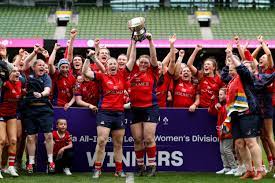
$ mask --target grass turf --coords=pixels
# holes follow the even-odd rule
[[[71,176],[66,176],[62,174],[50,175],[43,173],[37,173],[30,176],[23,174],[17,178],[10,177],[4,174],[4,179],[0,179],[0,182],[7,183],[69,183],[73,182],[80,183],[89,183],[93,182],[104,183],[122,183],[127,180],[124,178],[120,178],[114,177],[112,173],[105,173],[97,180],[91,178],[91,173],[75,173]],[[148,183],[146,182],[155,183],[203,183],[234,183],[239,182],[243,183],[248,182],[254,182],[251,180],[241,180],[237,177],[221,175],[217,175],[214,173],[178,173],[176,172],[170,173],[164,172],[166,173],[158,173],[156,177],[134,177],[134,182],[137,183]],[[261,182],[266,183],[274,183],[275,181],[272,174],[268,174]]]

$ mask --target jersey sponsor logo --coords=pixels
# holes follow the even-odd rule
[[[103,121],[101,121],[100,124],[103,125],[106,123]]]
[[[192,98],[193,96],[194,95],[190,94],[184,92],[176,91],[174,95],[179,96],[189,97]]]
[[[108,90],[107,89],[106,94],[118,94],[119,95],[124,94],[124,90]]]
[[[150,82],[135,82],[131,83],[132,88],[133,87],[136,86],[150,86]]]

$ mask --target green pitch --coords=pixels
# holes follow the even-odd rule
[[[123,178],[119,178],[115,177],[110,173],[103,173],[99,180],[95,180],[91,178],[91,173],[75,173],[71,176],[66,176],[62,174],[52,175],[48,175],[44,173],[38,173],[40,174],[35,174],[31,176],[26,175],[22,175],[17,178],[10,177],[4,173],[4,179],[0,179],[0,183],[75,183],[90,183],[94,182],[103,183],[125,183],[127,179]],[[241,182],[239,183],[254,182],[251,180],[244,180],[246,181],[241,180],[237,177],[221,175],[215,175],[215,173],[175,173],[177,172],[169,173],[160,173],[155,177],[151,178],[147,177],[134,177],[134,183],[193,183],[232,183]],[[268,174],[261,182],[266,183],[274,183],[275,179],[272,178],[272,174]],[[133,183],[132,181],[126,182]]]

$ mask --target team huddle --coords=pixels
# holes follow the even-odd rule
[[[159,107],[188,108],[189,112],[194,112],[198,107],[207,108],[210,114],[218,116],[217,125],[217,132],[220,142],[220,150],[224,168],[216,173],[234,175],[244,179],[261,180],[266,174],[266,169],[262,162],[261,148],[259,144],[261,140],[269,161],[269,171],[275,171],[275,147],[273,129],[273,107],[275,103],[273,61],[271,53],[262,36],[258,37],[259,45],[253,53],[248,52],[247,45],[241,45],[237,36],[229,43],[225,53],[226,57],[225,66],[220,72],[215,58],[206,58],[200,70],[193,65],[197,55],[202,49],[202,45],[197,45],[187,63],[182,63],[185,54],[184,50],[179,50],[174,47],[176,40],[176,34],[169,37],[170,51],[162,61],[158,61],[156,50],[150,33],[146,33],[145,37],[149,43],[149,55],[141,55],[137,58],[136,39],[131,40],[126,54],[120,54],[117,59],[112,57],[108,48],[100,46],[100,40],[96,39],[94,43],[95,50],[88,50],[85,60],[81,55],[74,55],[74,43],[78,30],[72,29],[63,58],[56,62],[56,55],[61,46],[56,43],[51,54],[39,45],[34,45],[34,51],[29,53],[21,48],[11,63],[7,60],[7,48],[0,45],[0,91],[0,151],[1,167],[0,178],[3,178],[2,172],[15,176],[19,176],[17,172],[22,162],[22,156],[26,147],[27,160],[26,169],[30,175],[34,172],[36,161],[35,155],[38,133],[44,133],[48,162],[47,171],[50,173],[63,172],[67,175],[71,175],[70,169],[72,165],[73,153],[73,146],[67,127],[67,119],[57,119],[56,124],[57,130],[53,131],[54,117],[53,106],[63,107],[65,111],[72,106],[86,107],[96,114],[97,130],[97,143],[95,151],[95,158],[93,178],[100,178],[106,143],[110,133],[112,137],[115,165],[115,176],[126,177],[123,167],[122,159],[123,149],[123,138],[125,134],[124,117],[124,109],[131,109],[132,116],[131,133],[134,139],[134,147],[137,164],[137,176],[156,176],[156,156],[157,148],[155,140],[156,129],[159,117]],[[265,53],[257,62],[256,58],[262,48]],[[237,47],[239,56],[232,54],[234,43]],[[145,166],[144,158],[146,154],[148,162]]]

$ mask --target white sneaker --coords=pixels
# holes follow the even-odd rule
[[[269,171],[266,167],[267,166],[263,165],[262,166],[263,171],[267,174]]]
[[[3,179],[3,177],[1,173],[1,169],[0,171],[0,179]]]
[[[273,178],[275,178],[275,174],[274,173]]]
[[[216,172],[216,174],[224,174],[230,171],[230,169],[228,168],[224,168],[221,170]]]
[[[94,170],[94,172],[92,178],[97,179],[101,176],[101,171],[99,170]]]
[[[66,175],[71,176],[69,175],[73,175],[72,174],[69,168],[64,168],[64,170],[63,170],[65,174]]]
[[[12,176],[16,177],[20,176],[18,175],[14,166],[9,166],[7,170],[7,173],[11,175]]]
[[[227,175],[233,175],[237,172],[237,168],[233,169],[232,169],[226,173],[224,174]]]
[[[246,169],[244,165],[239,166],[241,165],[239,165],[236,172],[235,172],[234,176],[242,176],[246,171]]]

